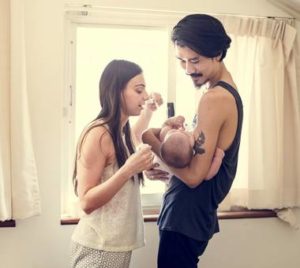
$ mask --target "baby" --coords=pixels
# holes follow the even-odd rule
[[[159,135],[159,139],[161,142],[160,155],[164,162],[169,166],[177,168],[183,168],[189,165],[193,157],[194,138],[192,133],[181,129],[175,129],[169,126],[165,126],[160,129]]]
[[[170,173],[170,171],[167,166],[178,168],[183,168],[189,165],[194,155],[194,151],[193,149],[195,141],[194,137],[193,132],[186,131],[183,129],[175,129],[170,126],[166,125],[159,129],[148,129],[147,132],[151,132],[151,136],[156,138],[161,142],[160,153],[161,160],[158,156],[155,156],[154,162],[158,162],[161,168],[166,171]],[[215,176],[219,169],[221,165],[224,155],[224,151],[219,148],[217,148],[214,155],[211,166],[207,175],[206,180],[208,180]],[[142,141],[147,144],[147,138]],[[169,177],[173,176],[171,173]]]

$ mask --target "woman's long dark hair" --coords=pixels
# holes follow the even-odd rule
[[[76,178],[77,174],[77,165],[78,153],[80,156],[81,147],[87,133],[92,129],[99,126],[106,125],[108,126],[108,130],[111,136],[114,145],[117,162],[120,168],[125,163],[129,156],[128,155],[126,147],[128,148],[130,154],[134,154],[134,146],[132,141],[129,120],[121,130],[121,126],[122,93],[129,81],[134,77],[142,73],[142,69],[136,64],[132,62],[124,60],[113,60],[105,68],[101,76],[99,84],[99,93],[101,109],[99,115],[94,119],[81,138],[78,144],[76,154],[73,175],[73,181],[75,189],[75,193],[77,194],[77,182]],[[139,181],[143,183],[143,173],[138,174]],[[121,134],[125,134],[125,145]],[[92,123],[100,119],[99,123]]]

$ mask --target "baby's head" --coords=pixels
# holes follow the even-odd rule
[[[172,167],[179,168],[184,168],[189,164],[193,157],[193,149],[194,141],[192,133],[182,130],[172,129],[167,132],[163,138],[160,150],[161,157],[164,162],[168,165]]]

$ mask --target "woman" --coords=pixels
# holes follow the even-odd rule
[[[141,68],[134,63],[123,60],[114,60],[107,65],[102,74],[99,86],[101,110],[98,116],[84,130],[78,142],[73,179],[75,183],[75,190],[79,197],[81,207],[84,212],[72,236],[71,262],[73,267],[79,268],[86,267],[90,268],[99,267],[129,267],[132,250],[144,246],[143,220],[141,208],[139,185],[143,181],[142,172],[153,167],[153,156],[150,146],[145,146],[136,152],[133,140],[139,140],[142,132],[139,126],[133,134],[129,124],[129,116],[136,116],[140,115],[146,102],[149,97],[145,89],[145,83]],[[144,118],[136,123],[144,127],[150,119],[149,113],[144,113]]]

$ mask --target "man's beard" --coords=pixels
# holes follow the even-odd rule
[[[191,77],[195,87],[198,89],[200,88],[208,82],[208,81],[203,82],[199,83],[198,80],[198,79],[196,80],[192,78],[200,78],[204,75],[201,73],[193,73],[189,75],[191,76]]]

